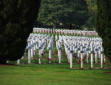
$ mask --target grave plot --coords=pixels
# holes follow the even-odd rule
[[[98,33],[94,31],[90,31],[80,30],[74,30],[62,29],[58,29],[44,28],[33,28],[33,33],[46,34],[50,34],[50,33],[62,35],[66,35],[79,36],[98,36]]]
[[[102,69],[103,67],[103,63],[104,61],[104,64],[106,59],[104,54],[103,51],[102,42],[101,38],[96,38],[82,37],[63,36],[64,45],[67,56],[68,61],[70,64],[70,68],[72,68],[73,57],[71,56],[74,54],[76,54],[76,58],[79,59],[81,69],[83,69],[83,64],[86,60],[86,63],[89,63],[90,60],[91,68],[92,68],[95,66],[93,65],[95,61],[95,64],[99,63],[97,62],[100,61],[101,67]],[[101,60],[98,60],[99,59]]]
[[[65,64],[69,64],[69,66],[72,70],[73,67],[74,69],[76,64],[80,65],[80,69],[82,69],[86,68],[86,64],[87,66],[88,64],[89,68],[93,69],[99,66],[100,69],[104,68],[104,64],[109,61],[108,60],[107,58],[104,54],[104,50],[102,46],[102,39],[100,37],[96,37],[97,34],[94,32],[93,31],[92,35],[96,34],[95,35],[94,37],[90,36],[70,36],[63,33],[67,31],[66,30],[62,30],[62,31],[64,31],[60,33],[62,34],[53,34],[55,35],[48,34],[34,33],[30,34],[30,35],[27,41],[27,45],[25,54],[26,56],[18,60],[17,59],[17,64],[24,63],[25,61],[25,64],[31,64],[35,63],[40,64]],[[76,29],[77,33],[89,34],[92,32],[88,31],[87,32],[87,33],[83,31],[77,31]],[[42,32],[44,32],[43,29],[40,31],[40,28],[39,31]],[[57,30],[55,30],[60,32],[61,30]],[[75,31],[71,32],[74,34]],[[45,32],[47,32],[46,30],[45,28]]]

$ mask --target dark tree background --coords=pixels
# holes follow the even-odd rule
[[[105,55],[109,57],[111,62],[111,0],[97,0],[98,9],[97,22],[97,28],[96,29],[100,36],[100,38],[101,36],[103,40],[103,44]]]
[[[86,30],[95,30],[96,26],[96,22],[97,12],[97,0],[86,0],[87,4],[88,4],[89,16],[88,20],[87,21],[84,26],[86,28],[88,29]]]
[[[39,12],[38,20],[44,24],[49,25],[53,25],[54,27],[54,28],[61,23],[64,25],[68,24],[69,25],[77,25],[81,26],[85,24],[85,23],[88,19],[89,15],[88,14],[88,6],[85,0],[69,0],[71,1],[67,0],[42,0],[41,2],[41,6]]]
[[[6,60],[16,60],[22,57],[23,54],[26,46],[27,39],[30,33],[32,32],[33,24],[37,16],[39,5],[40,7],[40,0],[0,0],[0,63],[6,63]]]

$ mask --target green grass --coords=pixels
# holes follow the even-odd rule
[[[30,64],[32,65],[27,65],[11,66],[0,66],[0,85],[111,85],[111,74],[109,73],[104,73],[107,72],[111,72],[111,69],[97,70],[79,70],[69,69],[69,65],[63,64],[45,64],[41,65],[35,64]]]
[[[32,64],[31,65],[27,65],[27,52],[25,52],[24,57],[25,58],[21,60],[21,65],[9,66],[0,66],[0,85],[111,85],[111,74],[109,73],[104,73],[107,72],[111,72],[111,69],[104,69],[94,70],[90,70],[90,64],[84,64],[84,69],[86,70],[78,70],[80,66],[80,65],[76,63],[76,64],[74,63],[73,67],[76,69],[69,69],[69,64],[55,64],[58,63],[57,50],[54,42],[53,54],[52,54],[54,59],[53,59],[52,63],[54,64],[48,64],[48,63],[47,57],[48,59],[48,51],[46,47],[44,51],[46,53],[41,57],[43,57],[42,61],[43,63],[42,65],[38,65],[38,51],[37,49],[37,53],[32,60]],[[65,52],[63,47],[62,52],[62,63],[67,63],[67,60]],[[16,61],[9,61],[10,64],[16,64]],[[109,64],[105,64],[104,67],[111,67],[111,65]],[[95,69],[95,67],[99,67],[100,69],[100,65],[98,65],[94,64],[94,68]],[[73,61],[76,62],[78,61]],[[43,64],[46,63],[47,63],[47,64]]]

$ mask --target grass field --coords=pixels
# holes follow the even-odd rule
[[[1,65],[0,68],[0,85],[111,85],[111,69],[97,70],[85,70],[69,69],[69,65],[63,64],[57,65],[59,64],[52,64],[54,65],[48,64],[39,65],[37,64],[32,64],[30,65],[26,65],[10,66],[5,66]]]

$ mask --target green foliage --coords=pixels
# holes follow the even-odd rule
[[[27,39],[29,35],[30,32],[32,32],[33,24],[33,23],[37,16],[38,9],[40,5],[40,0],[30,0],[32,1],[28,0],[1,0],[0,3],[0,63],[5,63],[7,59],[8,60],[15,60],[21,58],[24,52],[24,50],[26,46]]]
[[[88,10],[87,5],[85,1],[86,0],[69,0],[71,1],[67,0],[42,0],[41,5],[41,7],[39,11],[39,15],[38,20],[43,23],[45,24],[52,25],[56,25],[62,23],[63,25],[68,24],[73,24],[80,25],[80,26],[84,24],[88,17]]]
[[[100,38],[101,36],[103,40],[103,44],[105,55],[109,57],[111,61],[111,42],[110,44],[111,40],[111,0],[98,0],[97,5],[98,3],[98,7],[97,22],[97,28],[96,29],[98,33],[100,36]]]
[[[97,0],[86,0],[87,4],[88,4],[88,8],[91,13],[96,13],[97,11]]]
[[[88,5],[89,15],[90,16],[85,25],[87,28],[88,26],[88,30],[94,30],[96,25],[96,21],[97,11],[97,0],[86,0],[86,1]]]

